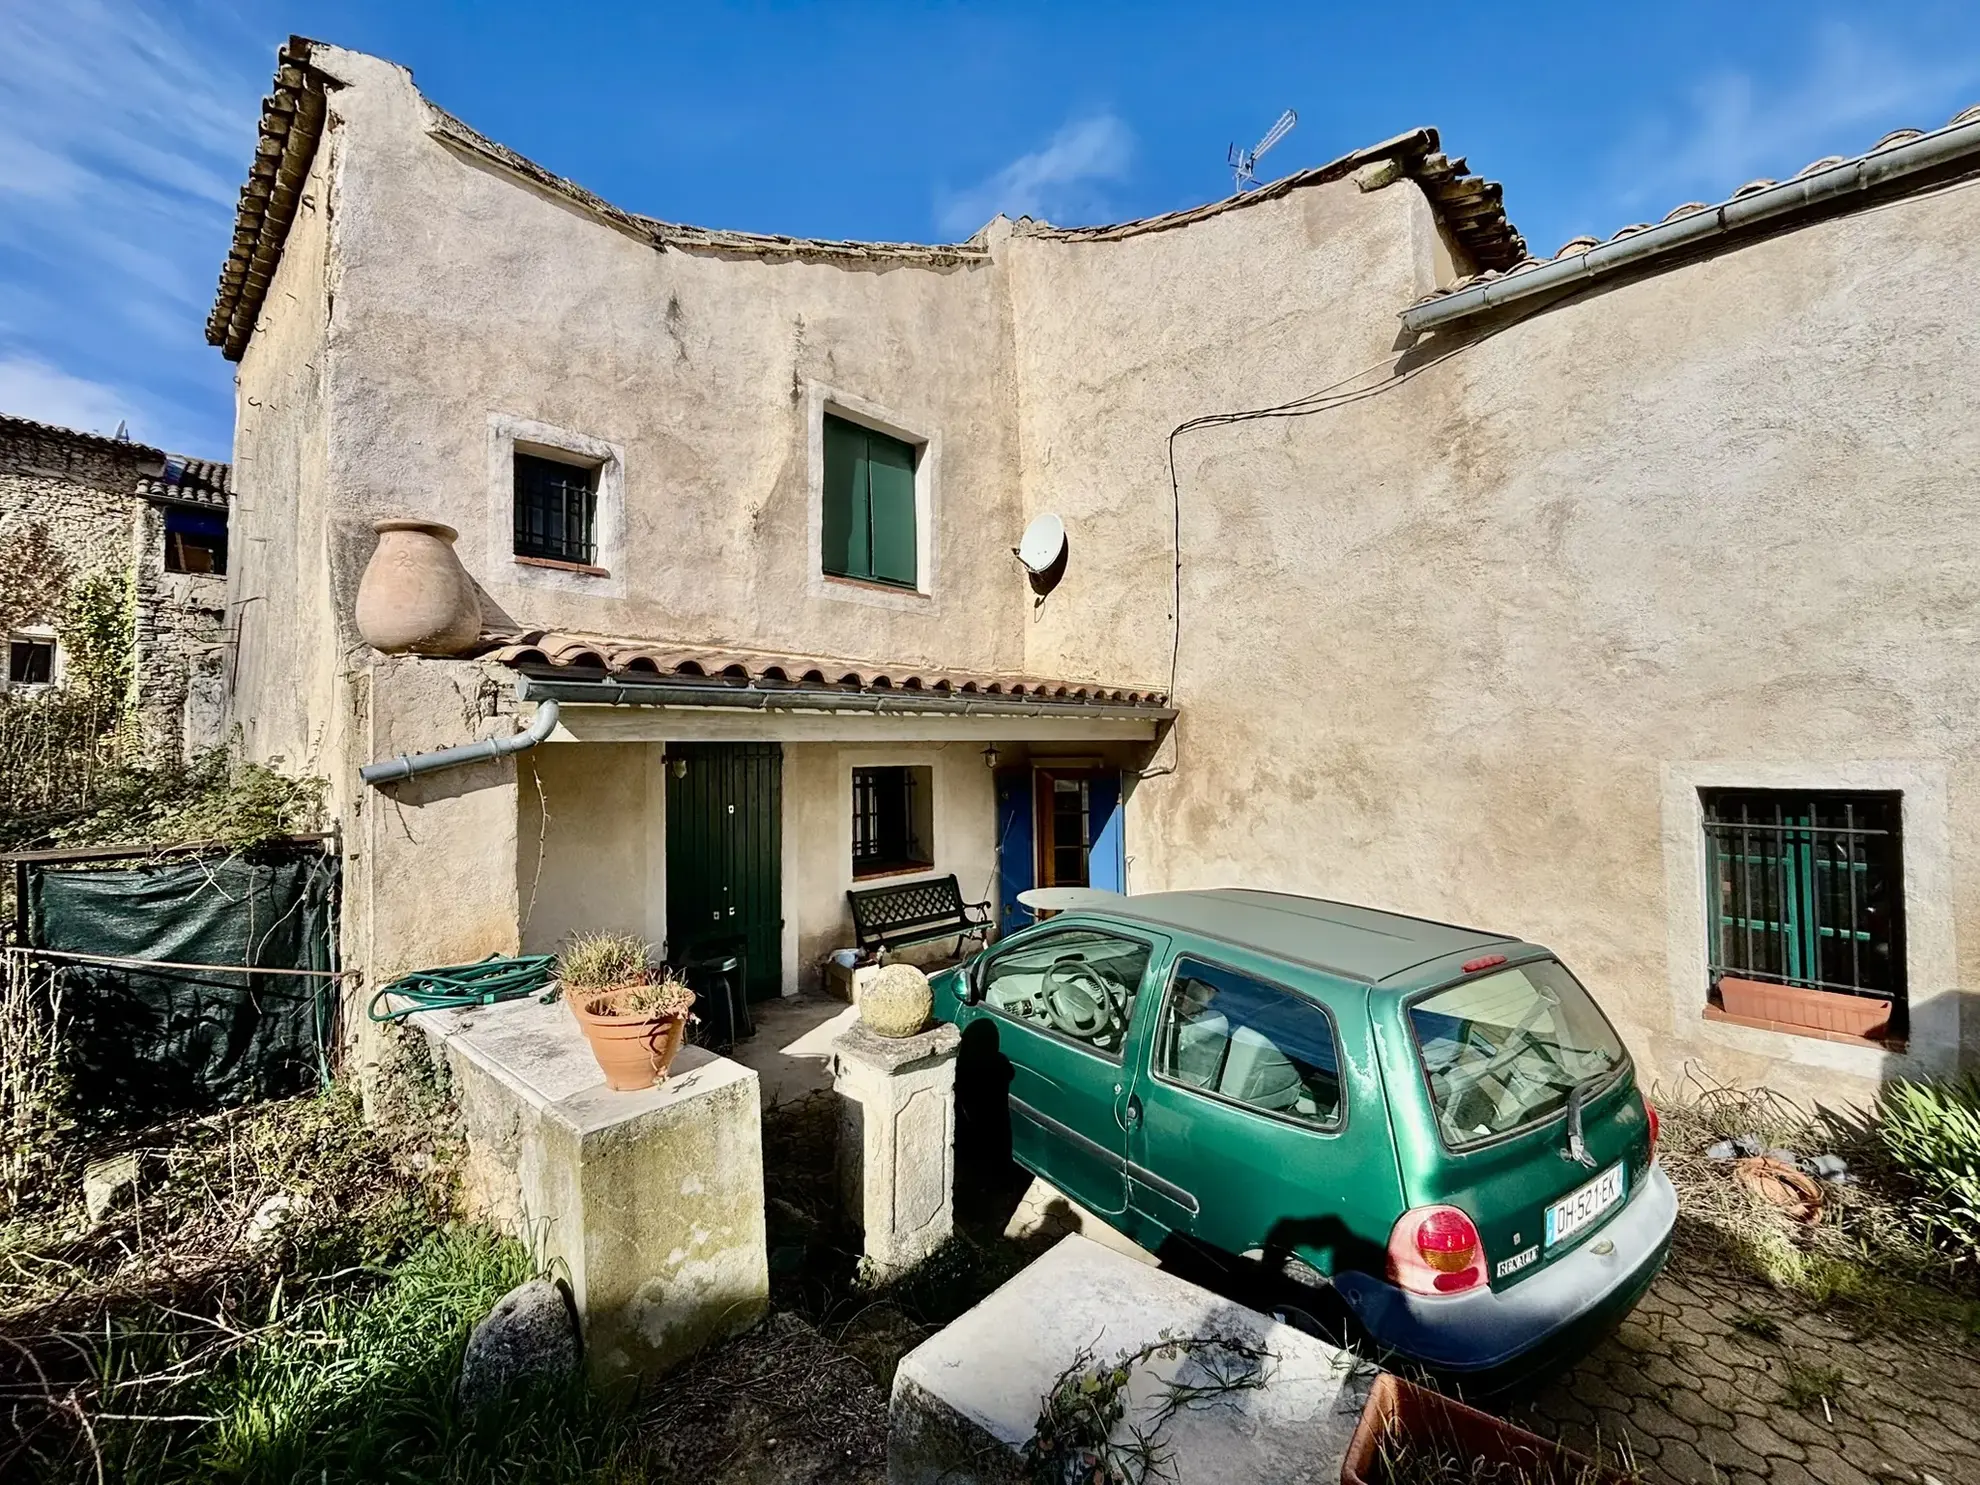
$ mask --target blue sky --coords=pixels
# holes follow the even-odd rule
[[[1824,153],[1856,153],[1897,125],[1934,127],[1980,96],[1980,3],[1557,5],[1123,5],[772,5],[382,1],[274,4],[235,0],[0,0],[0,410],[105,431],[128,418],[133,436],[198,456],[225,457],[232,430],[231,368],[201,334],[278,42],[295,31],[407,64],[430,97],[485,133],[620,204],[673,221],[807,235],[935,241],[966,235],[997,209],[1073,224],[1145,215],[1227,195],[1226,145],[1254,141],[1287,106],[1301,118],[1260,174],[1283,174],[1425,123],[1480,173],[1505,183],[1509,213],[1538,252],[1798,168]]]

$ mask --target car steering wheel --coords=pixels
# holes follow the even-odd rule
[[[1042,998],[1051,1021],[1060,1031],[1084,1041],[1092,1041],[1110,1027],[1116,1019],[1110,987],[1104,977],[1082,961],[1067,959],[1054,962],[1046,971],[1041,986]]]

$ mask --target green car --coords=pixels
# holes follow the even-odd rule
[[[962,1113],[990,1087],[1007,1102],[1010,1151],[1018,1163],[1163,1257],[1194,1255],[1266,1283],[1298,1317],[1330,1308],[1384,1353],[1490,1392],[1574,1359],[1634,1307],[1664,1263],[1677,1209],[1675,1190],[1654,1157],[1657,1117],[1637,1089],[1631,1057],[1594,1001],[1552,952],[1514,938],[1337,903],[1260,891],[1216,890],[1129,896],[1095,892],[934,978],[936,1014],[963,1027]]]

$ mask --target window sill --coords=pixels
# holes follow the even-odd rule
[[[611,575],[609,570],[601,566],[519,555],[515,555],[512,562],[516,565],[539,569],[571,573],[586,576],[607,578]]]
[[[878,867],[863,871],[854,868],[853,881],[860,882],[910,876],[929,872],[934,869],[934,863],[930,862]]]
[[[925,598],[931,596],[914,586],[825,572],[821,574],[823,581],[828,584],[865,592],[906,597],[920,597]]]
[[[1894,1036],[1869,1036],[1821,1029],[1793,1023],[1727,1012],[1719,1006],[1708,1003],[1703,1010],[1704,1020],[1774,1032],[1849,1046],[1866,1047],[1893,1054],[1905,1054],[1908,1050],[1908,1040]]]

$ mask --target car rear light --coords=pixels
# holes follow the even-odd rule
[[[1660,1132],[1660,1117],[1654,1105],[1645,1100],[1644,1105],[1648,1129],[1649,1151],[1650,1160],[1654,1162],[1657,1157],[1657,1148]]]
[[[1481,1285],[1487,1280],[1486,1257],[1478,1230],[1467,1214],[1452,1205],[1436,1205],[1408,1211],[1394,1226],[1388,1246],[1389,1279],[1409,1292],[1428,1295],[1455,1294]]]
[[[1507,962],[1507,956],[1503,954],[1489,954],[1472,959],[1461,964],[1461,972],[1468,974],[1502,965]]]

